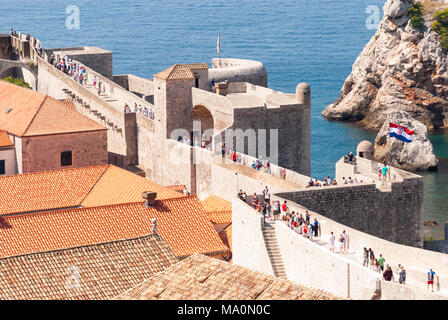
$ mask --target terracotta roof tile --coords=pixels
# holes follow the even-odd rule
[[[170,67],[154,75],[156,77],[160,79],[167,80],[178,80],[193,79],[195,78],[193,72],[190,70],[208,69],[208,65],[205,63],[195,63],[193,64],[177,64]]]
[[[185,185],[173,185],[169,186],[164,187],[173,191],[180,192],[178,193],[183,193],[184,190],[188,190],[187,189]]]
[[[13,146],[13,143],[10,138],[7,132],[3,130],[0,130],[0,147],[8,147]]]
[[[81,205],[85,207],[136,202],[141,200],[141,192],[146,191],[157,191],[157,199],[183,197],[183,195],[165,188],[147,179],[112,165],[100,165],[98,166],[84,167],[23,174],[0,177],[0,215],[76,207]]]
[[[154,206],[146,208],[143,202],[117,205],[25,214],[12,215],[0,217],[0,257],[67,248],[141,236],[152,232],[152,219],[157,218],[157,233],[160,234],[178,257],[182,257],[197,253],[213,254],[218,253],[229,253],[228,249],[221,240],[205,213],[199,200],[196,196],[188,196],[179,198],[163,200],[157,200]]]
[[[202,201],[204,207],[206,211],[231,211],[232,209],[232,203],[219,197],[214,195],[210,195],[206,200]]]
[[[0,299],[35,300],[78,299],[111,299],[147,279],[152,275],[165,269],[178,261],[174,254],[162,238],[154,235],[149,235],[141,237],[67,249],[5,258],[0,258]],[[80,282],[73,281],[67,286],[67,281],[71,275],[74,280],[78,273]]]
[[[103,126],[72,109],[65,103],[57,100],[48,96],[44,100],[41,106],[23,136],[28,136],[43,135],[59,133],[67,133],[91,131],[103,130],[107,130],[107,128]]]
[[[147,179],[115,166],[111,165],[105,172],[86,197],[81,204],[84,207],[88,207],[136,202],[142,201],[142,191],[148,191],[157,192],[157,199],[179,198],[185,196],[184,195],[159,185]]]
[[[0,81],[0,128],[8,132],[17,136],[22,136],[25,132],[46,97],[44,94],[20,87],[4,81]]]
[[[207,63],[194,63],[190,64],[184,64],[182,65],[192,70],[206,69],[210,68],[209,67]]]
[[[320,290],[309,288],[289,281],[212,258],[197,254],[189,257],[152,276],[147,280],[117,297],[122,300],[205,300],[339,300],[340,298]]]
[[[44,94],[28,89],[8,83],[0,80],[0,128],[16,136],[28,136],[89,131],[103,130],[107,130],[107,128],[79,113],[67,104]]]
[[[24,212],[47,210],[60,208],[77,207],[91,190],[95,184],[108,167],[108,165],[97,166],[71,169],[67,169],[23,174],[0,177],[0,215]]]
[[[222,224],[231,223],[232,221],[232,211],[206,211],[207,216],[208,216],[213,224]]]

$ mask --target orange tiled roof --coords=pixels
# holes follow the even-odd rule
[[[168,186],[164,187],[167,188],[173,191],[174,191],[178,192],[183,193],[184,190],[188,190],[187,189],[185,185],[170,185],[172,186]]]
[[[0,130],[0,147],[8,147],[13,146],[13,144],[7,132],[3,130]]]
[[[56,209],[83,206],[96,206],[110,204],[135,202],[141,200],[141,191],[154,191],[158,193],[157,199],[183,197],[183,195],[160,186],[151,181],[113,165],[100,165],[98,166],[84,167],[23,174],[0,177],[0,215]]]
[[[213,224],[222,224],[231,223],[232,221],[232,211],[206,211],[207,216],[208,216]]]
[[[193,72],[190,70],[208,69],[208,65],[205,63],[194,63],[192,64],[176,64],[154,75],[156,77],[165,80],[178,80],[193,79],[195,78]]]
[[[206,200],[202,201],[204,207],[206,211],[232,211],[232,203],[219,197],[214,195],[210,195]]]
[[[103,130],[107,130],[107,128],[84,116],[63,102],[38,92],[18,86],[12,84],[4,81],[0,81],[0,128],[16,136],[29,136],[90,131]]]
[[[141,193],[144,191],[150,191],[157,192],[157,199],[166,199],[183,197],[184,195],[159,185],[147,179],[115,166],[110,165],[102,176],[98,181],[93,188],[81,203],[82,207],[89,207],[136,202],[142,201],[142,197]]]
[[[0,257],[10,256],[44,251],[55,250],[123,239],[135,238],[152,232],[152,219],[157,218],[157,232],[167,243],[178,257],[183,257],[196,253],[215,254],[229,251],[218,235],[205,213],[200,202],[196,196],[190,196],[172,199],[157,200],[154,206],[146,208],[143,202],[97,207],[4,216],[0,217]]]
[[[140,238],[122,240],[61,250],[2,258],[0,258],[0,299],[26,300],[87,299],[110,299],[141,283],[152,275],[165,269],[178,261],[173,252],[162,238],[154,235],[148,235]],[[67,281],[71,275],[75,276],[79,274],[79,283],[72,282],[72,286],[67,286]]]
[[[197,254],[185,259],[156,274],[152,275],[149,279],[120,295],[115,299],[128,300],[257,300],[338,300],[342,298],[320,290],[304,286],[293,282],[216,259]]]

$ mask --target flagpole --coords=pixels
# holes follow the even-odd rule
[[[217,49],[218,56],[220,56],[221,51],[220,44],[220,31],[218,34]]]

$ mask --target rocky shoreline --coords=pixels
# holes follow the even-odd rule
[[[368,43],[354,63],[351,73],[346,80],[342,88],[340,96],[336,102],[326,107],[322,113],[327,119],[359,122],[364,127],[378,130],[385,123],[388,109],[396,109],[406,111],[413,118],[423,123],[430,130],[448,128],[448,53],[441,48],[439,35],[431,28],[430,13],[426,12],[424,24],[416,29],[412,24],[408,13],[409,9],[414,3],[408,0],[388,0],[384,6],[384,16],[376,33]],[[435,10],[446,7],[445,3],[440,5]]]

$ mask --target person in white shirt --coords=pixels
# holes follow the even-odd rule
[[[330,251],[334,253],[335,240],[335,236],[333,232],[332,231],[329,239],[330,247]]]

